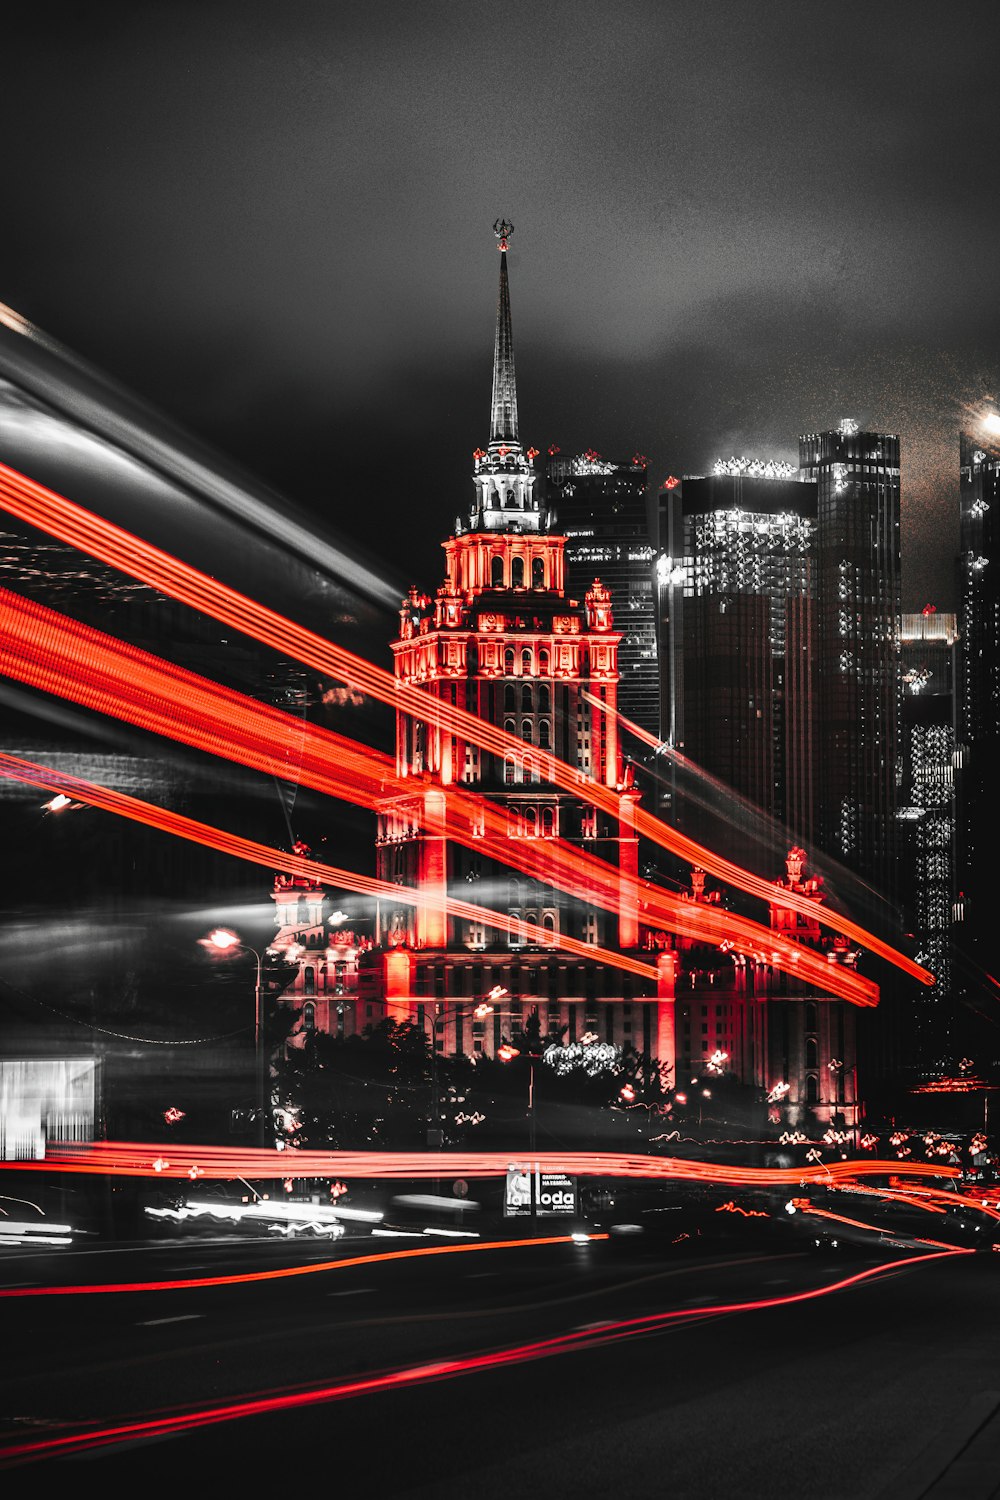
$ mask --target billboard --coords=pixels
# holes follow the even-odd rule
[[[44,1160],[46,1142],[94,1141],[98,1098],[98,1062],[92,1058],[12,1059],[0,1059],[0,1160]]]
[[[546,1216],[571,1216],[577,1212],[577,1180],[565,1174],[541,1171],[539,1162],[525,1164],[509,1164],[506,1175],[504,1205],[504,1217],[513,1217],[525,1215]]]

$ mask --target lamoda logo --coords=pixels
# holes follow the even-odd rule
[[[504,1211],[507,1216],[531,1213],[533,1209],[539,1215],[570,1215],[576,1211],[576,1179],[562,1174],[541,1172],[536,1165],[533,1171],[530,1166],[511,1165],[507,1171]]]

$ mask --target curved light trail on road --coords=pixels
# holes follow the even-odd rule
[[[329,1384],[298,1391],[284,1391],[193,1410],[138,1418],[112,1426],[0,1445],[0,1465],[10,1467],[101,1448],[169,1438],[224,1423],[365,1396],[386,1393],[580,1351],[662,1331],[691,1321],[803,1304],[859,1286],[885,1274],[953,1256],[975,1253],[964,1249],[949,1249],[885,1262],[823,1286],[781,1296],[674,1310],[608,1323],[595,1330],[580,1330],[481,1354],[414,1365],[372,1377]]]

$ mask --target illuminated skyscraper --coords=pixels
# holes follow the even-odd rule
[[[800,482],[791,466],[734,460],[719,462],[712,476],[686,478],[663,492],[664,552],[660,572],[671,628],[664,646],[670,658],[668,733],[686,757],[808,844],[813,838],[813,654],[816,511],[816,484]],[[709,837],[738,840],[728,846],[733,858],[754,861],[749,829],[737,830],[740,815],[734,802],[724,809],[725,819],[714,828],[701,809],[680,799],[675,814],[686,830]]]
[[[993,833],[996,770],[1000,753],[1000,441],[985,428],[976,435],[961,433],[960,544],[959,571],[959,738],[961,746],[959,884],[965,931],[963,945],[976,963],[995,973],[994,960],[986,962],[987,947],[993,947],[994,894],[996,855]]]
[[[821,752],[814,757],[818,845],[891,898],[896,887],[896,835],[900,621],[899,438],[893,435],[858,431],[858,424],[847,419],[835,430],[800,437],[800,467],[804,476],[816,482],[818,491],[816,619],[817,662],[816,683],[817,727]]]
[[[567,593],[581,599],[597,574],[611,591],[622,640],[618,651],[620,712],[654,735],[659,732],[659,695],[654,584],[654,553],[647,510],[647,475],[645,458],[637,454],[628,462],[610,461],[593,450],[570,457],[551,453],[545,466],[546,494],[560,532],[566,536],[565,559]]]
[[[951,939],[956,886],[955,679],[957,632],[955,615],[928,608],[921,614],[903,613],[901,640],[902,695],[900,728],[901,792],[899,815],[900,845],[900,896],[915,943],[914,957],[936,975],[935,989],[914,993],[911,1061],[925,1069],[944,1062],[949,1054],[955,1002]]]

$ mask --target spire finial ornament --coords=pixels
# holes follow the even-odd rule
[[[510,236],[514,231],[514,227],[512,223],[500,217],[493,225],[494,233],[499,241],[498,248],[500,252],[506,252],[508,248],[508,241]]]

